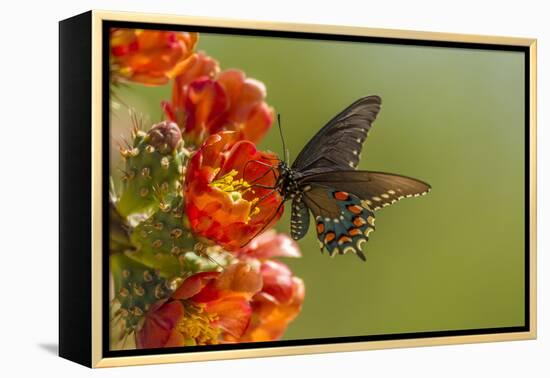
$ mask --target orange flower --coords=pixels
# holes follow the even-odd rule
[[[265,103],[266,91],[265,86],[259,81],[246,77],[243,72],[236,70],[226,70],[214,78],[218,68],[213,60],[203,55],[195,57],[196,61],[192,66],[194,70],[186,70],[182,76],[177,78],[173,90],[172,103],[163,103],[163,108],[167,117],[178,124],[183,131],[188,142],[199,145],[210,135],[223,130],[237,131],[240,139],[249,140],[256,143],[264,136],[272,125],[274,114],[273,109]],[[189,81],[194,75],[196,80]]]
[[[110,31],[112,79],[114,82],[121,81],[129,81],[149,85],[164,85],[173,77],[179,74],[185,67],[185,61],[192,53],[198,39],[198,34],[194,33],[167,31],[132,29],[123,29],[115,28]]]
[[[218,81],[224,88],[229,98],[229,107],[226,116],[227,129],[240,132],[242,139],[246,139],[256,143],[266,134],[272,124],[274,113],[272,109],[264,102],[266,95],[266,89],[263,83],[251,78],[246,78],[245,74],[241,71],[232,69],[223,72],[218,76]]]
[[[222,272],[203,272],[195,274],[185,279],[169,300],[156,303],[147,313],[143,326],[138,332],[136,340],[139,348],[154,348],[199,345],[217,344],[228,339],[236,339],[242,336],[248,325],[251,313],[250,298],[261,288],[261,277],[259,272],[246,263],[241,262],[229,266]]]
[[[226,123],[225,116],[229,104],[227,94],[221,85],[216,81],[207,77],[203,77],[195,80],[189,84],[185,98],[184,110],[180,110],[185,114],[185,119],[182,131],[186,141],[199,146],[208,136],[221,130]]]
[[[197,79],[212,78],[219,72],[219,65],[217,61],[201,52],[194,54],[185,61],[185,65],[182,68],[181,74],[175,77],[172,90],[172,98],[171,102],[162,101],[162,106],[167,118],[177,123],[183,130],[186,120],[185,104],[190,83]]]
[[[260,269],[263,282],[263,286],[260,292],[254,295],[252,302],[252,317],[246,332],[238,341],[243,342],[270,341],[279,339],[286,330],[291,321],[300,313],[305,294],[305,287],[302,280],[294,276],[290,269],[283,263],[273,260],[265,260],[268,258],[281,256],[292,257],[299,257],[300,253],[296,244],[291,238],[284,234],[278,234],[272,230],[265,233],[254,240],[246,247],[240,250],[238,255],[248,261],[258,258],[262,260]]]
[[[252,317],[245,334],[238,340],[242,342],[253,341],[270,341],[279,339],[284,333],[289,325],[297,316],[300,313],[305,294],[305,287],[303,282],[300,278],[293,276],[289,268],[285,264],[271,260],[262,263],[261,268],[264,285],[261,292],[255,295],[252,302]]]
[[[274,154],[258,151],[252,142],[240,140],[238,132],[225,131],[210,136],[190,160],[186,174],[185,213],[189,219],[190,227],[196,235],[209,239],[230,251],[235,251],[247,243],[256,235],[279,219],[283,211],[282,198],[276,189],[269,189],[275,187],[277,179],[276,163],[278,159]]]

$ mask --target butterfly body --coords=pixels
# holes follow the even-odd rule
[[[280,161],[278,167],[278,175],[277,188],[284,199],[294,198],[301,193],[298,183],[295,176],[295,172],[283,161]]]
[[[283,161],[279,162],[277,189],[285,201],[291,200],[291,236],[297,241],[307,234],[310,225],[314,225],[322,252],[326,249],[330,256],[352,252],[365,261],[363,246],[374,229],[375,211],[396,202],[401,199],[425,194],[431,189],[427,183],[405,176],[381,172],[357,170],[363,144],[380,109],[381,99],[377,96],[368,96],[358,100],[340,113],[325,125],[306,145],[290,167]],[[313,213],[313,221],[309,218]]]

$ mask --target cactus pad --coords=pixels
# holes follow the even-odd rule
[[[183,198],[179,195],[171,200],[160,200],[158,209],[154,214],[134,228],[131,235],[131,241],[139,250],[138,254],[133,252],[132,256],[158,269],[165,275],[177,275],[184,272],[191,273],[208,270],[215,270],[219,264],[226,263],[226,258],[222,256],[221,261],[215,260],[207,257],[206,253],[200,255],[205,250],[205,246],[195,238],[186,226],[183,210]],[[215,254],[220,257],[220,252]]]
[[[151,305],[161,300],[168,298],[177,287],[182,279],[178,278],[169,278],[161,277],[157,271],[131,258],[126,254],[122,253],[111,256],[111,269],[113,276],[113,290],[112,311],[113,320],[117,321],[120,325],[122,329],[122,336],[135,331],[140,325],[141,321]]]
[[[155,125],[147,132],[135,129],[132,134],[133,142],[128,148],[121,148],[120,152],[125,161],[122,180],[123,188],[118,204],[118,210],[124,217],[137,212],[143,212],[158,207],[159,199],[163,194],[180,192],[184,162],[187,156],[188,152],[184,149],[180,131],[176,124],[165,121]]]

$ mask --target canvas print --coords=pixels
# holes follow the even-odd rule
[[[521,52],[404,45],[183,30],[113,27],[109,29],[109,251],[108,336],[110,350],[151,350],[258,343],[299,343],[304,340],[344,341],[348,338],[433,332],[514,328],[525,325],[524,190],[524,61]]]

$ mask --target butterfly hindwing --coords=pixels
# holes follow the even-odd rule
[[[360,199],[352,194],[346,192],[320,187],[313,187],[312,189],[304,193],[304,201],[312,212],[314,216],[317,235],[321,247],[321,251],[326,248],[330,256],[352,252],[365,261],[365,256],[362,251],[363,244],[368,240],[369,233],[374,230],[374,213],[369,209],[363,206]]]
[[[381,99],[377,96],[370,96],[359,99],[328,122],[306,145],[293,163],[292,169],[303,174],[307,172],[325,169],[352,169],[356,167],[360,159],[363,144],[374,121],[380,109]]]
[[[304,237],[307,232],[309,227],[310,219],[309,211],[305,203],[300,199],[295,199],[292,201],[291,224],[291,236],[294,240],[298,240]]]

